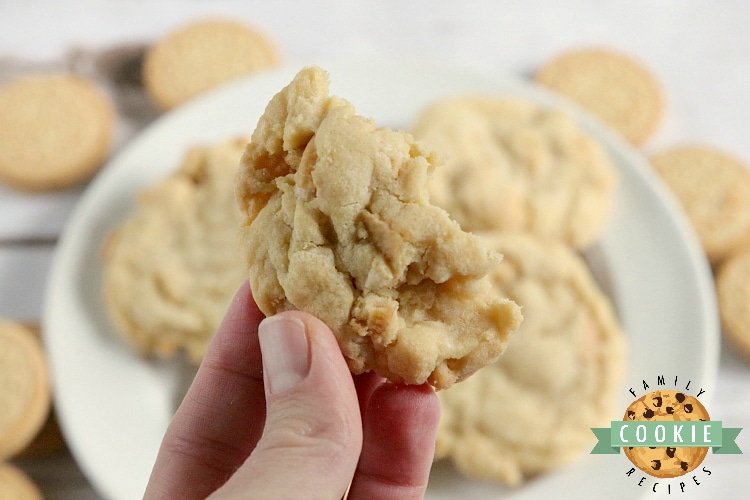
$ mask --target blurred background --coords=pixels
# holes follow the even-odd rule
[[[71,69],[98,82],[114,98],[119,114],[110,157],[163,112],[137,92],[127,90],[139,84],[139,77],[115,72],[101,57],[115,58],[117,68],[131,56],[188,22],[214,17],[238,19],[263,32],[276,47],[281,65],[299,65],[336,60],[384,59],[432,61],[494,74],[510,74],[530,79],[540,66],[566,50],[599,45],[631,56],[648,68],[661,86],[667,102],[657,130],[640,149],[645,155],[689,141],[712,146],[750,165],[750,3],[741,0],[710,2],[693,0],[631,1],[495,1],[397,0],[245,1],[79,1],[57,2],[0,0],[0,85],[22,75],[51,70]],[[24,192],[0,183],[0,317],[24,323],[38,323],[41,318],[47,277],[60,233],[87,185],[37,193]],[[710,416],[732,427],[750,427],[750,364],[732,348],[722,342],[720,371]],[[40,459],[26,459],[19,462],[49,498],[99,498],[65,450]],[[734,455],[714,458],[715,475],[699,487],[702,498],[742,498],[735,493],[750,491],[749,459]],[[747,428],[736,442],[745,450],[750,450]]]

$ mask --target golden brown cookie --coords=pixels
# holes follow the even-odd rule
[[[710,421],[708,413],[703,405],[697,398],[675,390],[657,390],[643,396],[629,405],[624,414],[623,420],[643,421]],[[623,447],[624,453],[633,464],[643,471],[653,476],[661,478],[669,478],[683,475],[697,468],[708,453],[708,447]]]
[[[728,257],[717,271],[716,280],[716,285],[718,297],[718,302],[723,332],[733,345],[737,347],[744,355],[750,358],[750,247]]]
[[[750,172],[747,167],[731,156],[708,147],[686,145],[666,150],[654,155],[650,159],[652,165],[678,199],[696,232],[711,263],[716,265],[729,254],[750,240]]]
[[[196,363],[201,360],[212,334],[220,322],[235,292],[246,277],[242,256],[237,244],[237,226],[241,217],[233,196],[235,174],[246,140],[236,139],[209,146],[191,148],[179,169],[141,194],[136,208],[109,237],[104,250],[104,290],[109,313],[118,331],[143,354],[155,354],[168,357],[183,348]]]
[[[594,439],[590,428],[608,425],[616,413],[617,394],[626,364],[626,339],[616,319],[609,300],[597,286],[581,257],[567,246],[558,242],[545,242],[529,235],[483,233],[488,246],[504,255],[504,259],[490,274],[493,286],[523,307],[524,321],[511,339],[506,351],[497,362],[484,368],[462,383],[438,394],[443,409],[437,436],[436,456],[449,458],[460,472],[469,477],[516,486],[535,476],[570,462],[588,451]]]
[[[445,165],[436,170],[430,181],[430,200],[443,208],[468,231],[496,230],[529,232],[544,238],[559,239],[578,248],[588,246],[598,237],[610,214],[616,181],[615,170],[602,146],[578,126],[569,116],[558,110],[546,108],[527,100],[473,96],[462,96],[442,99],[433,103],[418,116],[412,131],[418,140],[446,154],[447,158]]]
[[[159,107],[165,110],[172,108],[207,90],[233,79],[277,64],[279,58],[274,44],[258,30],[234,21],[218,20],[198,21],[178,29],[156,43],[147,51],[144,63],[144,83],[149,94]]]
[[[66,448],[66,443],[53,408],[49,413],[47,418],[39,431],[33,440],[22,450],[16,454],[14,458],[21,460],[36,459],[50,456],[59,452]]]
[[[48,190],[64,188],[78,183],[90,177],[102,164],[109,152],[113,138],[115,121],[115,111],[110,99],[93,84],[81,78],[70,75],[46,75],[17,79],[0,87],[0,180],[16,188],[27,190]]]
[[[535,75],[535,81],[573,100],[592,113],[623,136],[631,143],[637,146],[642,145],[654,132],[663,114],[664,100],[660,86],[650,71],[639,61],[617,51],[600,48],[574,50],[560,55],[543,65]]]
[[[61,450],[65,447],[65,442],[54,411],[53,404],[51,404],[46,420],[32,441],[22,450],[13,457],[20,460],[45,457],[55,453]],[[42,342],[40,327],[39,323],[31,323],[22,325],[31,331],[39,342]]]
[[[34,438],[43,425],[48,415],[51,402],[51,397],[47,364],[41,344],[31,331],[22,325],[0,319],[0,409],[0,461],[13,456],[27,446]]]
[[[38,487],[28,475],[16,466],[6,463],[0,463],[0,500],[42,500],[43,496]]]
[[[410,384],[429,383],[438,389],[448,387],[500,356],[510,333],[522,319],[517,305],[494,292],[486,275],[501,257],[487,249],[478,237],[463,231],[444,211],[428,201],[427,176],[438,166],[437,157],[405,133],[377,127],[374,121],[355,114],[353,106],[343,99],[328,96],[328,75],[318,67],[307,67],[270,101],[244,154],[238,177],[237,196],[244,217],[241,234],[253,295],[261,310],[268,315],[291,309],[305,310],[322,319],[333,331],[353,373],[373,371],[393,381]]]

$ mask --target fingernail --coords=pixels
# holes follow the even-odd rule
[[[308,342],[304,323],[297,318],[286,316],[271,316],[260,322],[258,333],[264,371],[264,377],[268,391],[272,394],[280,394],[294,387],[308,375],[310,364]]]

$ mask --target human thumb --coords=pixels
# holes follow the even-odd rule
[[[296,310],[265,318],[259,325],[258,334],[263,363],[266,404],[266,419],[263,435],[251,455],[235,474],[213,495],[217,498],[264,498],[285,499],[313,498],[329,499],[342,497],[355,471],[362,444],[362,427],[357,396],[351,375],[332,332],[325,324],[311,315]]]

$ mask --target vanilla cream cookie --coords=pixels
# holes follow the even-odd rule
[[[32,331],[22,325],[0,319],[0,409],[0,461],[14,456],[32,442],[44,423],[49,413],[51,397],[48,368],[42,346]]]
[[[718,264],[728,255],[736,249],[750,242],[750,170],[738,160],[724,153],[709,147],[693,145],[687,145],[669,149],[653,155],[650,159],[652,165],[678,199],[686,213],[711,263]]]
[[[603,148],[568,116],[559,110],[547,109],[525,100],[474,96],[463,96],[438,100],[420,114],[412,128],[415,138],[447,154],[447,164],[436,171],[430,182],[430,200],[449,212],[465,230],[478,231],[490,230],[525,231],[546,238],[559,239],[576,247],[584,247],[596,240],[608,219],[611,209],[616,180],[615,170]]]
[[[429,203],[426,183],[429,174],[438,166],[437,156],[414,141],[411,135],[376,126],[375,121],[356,115],[353,106],[343,99],[328,96],[328,75],[317,66],[302,69],[269,103],[243,156],[237,183],[237,200],[244,215],[241,234],[253,295],[261,310],[268,315],[291,309],[305,310],[322,319],[334,332],[352,373],[373,371],[394,382],[413,384],[429,383],[437,388],[449,387],[501,355],[510,332],[518,326],[521,316],[517,305],[495,293],[486,275],[501,258],[487,249],[479,238],[463,231],[442,209]]]
[[[724,261],[716,273],[716,286],[723,333],[746,357],[750,358],[750,247],[733,254]]]
[[[615,417],[617,393],[626,363],[626,340],[614,314],[609,300],[598,288],[580,256],[563,243],[543,241],[528,235],[485,233],[484,237],[489,247],[503,254],[505,260],[492,271],[490,277],[496,289],[522,306],[525,320],[509,342],[507,350],[498,361],[484,368],[464,382],[438,394],[443,409],[437,436],[436,458],[448,457],[460,472],[469,477],[516,486],[532,477],[570,462],[588,451],[595,440],[590,428],[605,426]]]
[[[0,500],[41,500],[44,498],[38,487],[30,477],[22,470],[14,465],[6,463],[0,463]]]
[[[14,459],[21,460],[34,459],[49,456],[65,448],[65,442],[54,411],[54,403],[51,403],[46,419],[32,441],[20,451],[14,455]],[[41,329],[39,323],[25,323],[22,326],[30,331],[38,342],[42,343]]]
[[[114,137],[115,111],[110,98],[89,81],[72,75],[57,74],[20,78],[0,87],[0,180],[15,188],[33,191],[60,189],[79,183],[87,179],[100,168],[108,154]]]
[[[663,92],[660,85],[652,73],[639,61],[620,52],[601,48],[591,48],[571,51],[560,55],[543,65],[535,75],[535,81],[571,99],[592,113],[634,145],[639,146],[651,137],[663,115],[664,101]]]
[[[143,74],[145,86],[150,96],[161,109],[167,110],[177,106],[203,92],[235,78],[276,65],[279,59],[276,47],[267,36],[256,29],[234,21],[216,19],[195,22],[177,29],[150,47],[145,56]]]
[[[246,277],[242,256],[237,245],[237,226],[241,218],[233,197],[235,175],[246,140],[236,139],[213,145],[191,148],[179,169],[140,195],[136,209],[109,237],[104,250],[104,288],[108,310],[117,330],[142,353],[170,356],[179,349],[185,350],[193,361],[199,362],[215,329],[219,324],[234,294]]]

